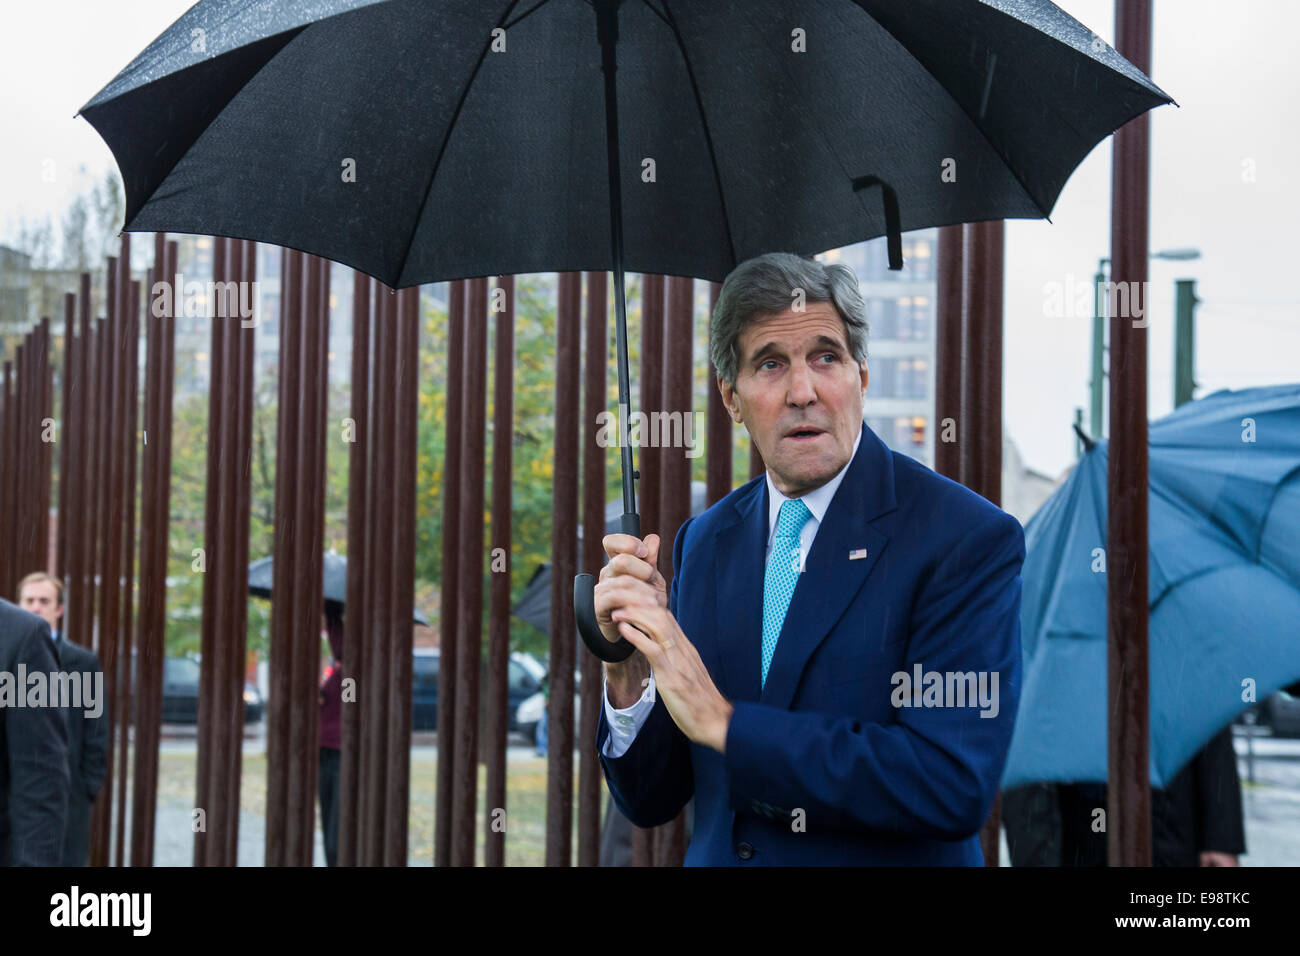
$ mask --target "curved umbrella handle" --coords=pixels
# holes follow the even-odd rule
[[[595,577],[587,573],[579,573],[574,580],[574,607],[577,626],[580,634],[588,649],[600,660],[613,663],[625,660],[635,652],[635,647],[623,637],[616,642],[610,642],[604,635],[597,624],[594,606]]]
[[[588,649],[600,660],[612,663],[624,661],[635,652],[635,647],[623,637],[612,643],[604,635],[597,624],[594,606],[594,595],[595,579],[592,574],[580,573],[574,578],[574,605],[576,622],[580,634]],[[640,538],[640,517],[632,505],[621,517],[621,532]]]

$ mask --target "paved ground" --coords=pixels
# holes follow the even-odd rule
[[[1300,866],[1300,739],[1275,739],[1261,735],[1253,739],[1253,771],[1249,756],[1251,745],[1242,728],[1238,728],[1235,743],[1239,759],[1248,852],[1241,860],[1243,866]],[[159,798],[155,844],[157,866],[189,866],[193,855],[193,837],[190,825],[191,811],[184,800]],[[238,860],[240,866],[261,866],[264,858],[264,816],[241,811]],[[162,752],[177,755],[194,754],[196,745],[192,733],[178,728],[161,745]],[[433,735],[418,735],[412,750],[412,763],[431,763],[437,758]],[[265,754],[265,740],[262,728],[254,728],[243,742],[245,755]],[[533,748],[518,738],[507,750],[508,762],[536,760]],[[323,866],[324,853],[318,829],[314,857]],[[1001,858],[1005,866],[1009,858],[1003,838]]]
[[[1256,737],[1254,741],[1254,784],[1250,780],[1249,741],[1239,733],[1234,741],[1238,755],[1238,768],[1242,780],[1243,810],[1245,816],[1247,853],[1240,862],[1247,866],[1300,866],[1300,739],[1276,739]]]

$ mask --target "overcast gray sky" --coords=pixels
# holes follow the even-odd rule
[[[1300,171],[1300,130],[1294,105],[1300,101],[1300,72],[1291,49],[1300,23],[1300,5],[1291,0],[1156,0],[1153,79],[1180,103],[1152,113],[1151,248],[1196,247],[1203,253],[1199,262],[1151,262],[1150,341],[1150,414],[1156,418],[1172,410],[1172,333],[1173,281],[1184,276],[1199,280],[1197,396],[1213,390],[1300,381],[1300,289],[1295,276],[1300,197],[1293,180]],[[108,148],[75,111],[193,3],[186,0],[44,0],[7,6],[0,38],[0,126],[6,138],[0,153],[0,243],[11,237],[21,217],[60,219],[66,204],[114,164]],[[1073,461],[1072,410],[1088,403],[1090,319],[1047,317],[1044,305],[1047,285],[1088,281],[1109,245],[1110,140],[1105,141],[1077,169],[1053,210],[1052,222],[1010,221],[1007,226],[1005,408],[1007,434],[1019,445],[1028,465],[1055,476]],[[1108,42],[1113,42],[1112,0],[1068,0],[1058,4]],[[43,182],[41,172],[46,158],[55,162],[55,182]],[[1242,176],[1247,161],[1254,170],[1253,182]]]

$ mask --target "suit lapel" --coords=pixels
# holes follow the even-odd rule
[[[852,601],[875,566],[889,539],[869,522],[895,508],[892,452],[864,425],[858,451],[821,522],[789,605],[760,702],[788,710],[807,662]],[[754,668],[757,673],[759,638],[761,632],[762,576],[760,572],[757,599],[752,603],[759,609],[751,643]],[[850,554],[866,549],[865,557],[851,559]],[[760,541],[757,550],[761,560],[765,541]]]
[[[726,695],[736,700],[756,702],[760,694],[760,650],[765,547],[768,528],[768,494],[765,479],[760,476],[751,489],[735,503],[732,523],[719,529],[715,539],[715,621],[718,629],[720,656],[725,686],[721,688]]]

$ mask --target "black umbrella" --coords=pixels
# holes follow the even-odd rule
[[[1108,133],[1170,97],[1087,29],[1046,0],[455,0],[200,0],[81,110],[119,160],[126,192],[126,230],[212,234],[255,239],[315,253],[364,271],[394,288],[474,276],[557,270],[614,271],[619,407],[630,409],[623,269],[721,280],[738,262],[776,248],[808,254],[887,234],[892,268],[902,268],[900,231],[970,221],[1047,216],[1075,165]],[[589,575],[574,586],[583,640],[601,657],[632,652],[626,641],[612,649],[595,628]],[[622,440],[623,531],[639,535],[631,447]]]
[[[326,552],[323,557],[323,600],[346,604],[347,559],[332,552]],[[248,570],[248,583],[249,593],[255,596],[270,599],[272,595],[272,572],[273,558],[268,556],[251,563]],[[429,621],[423,613],[415,609],[414,622],[428,627]]]

